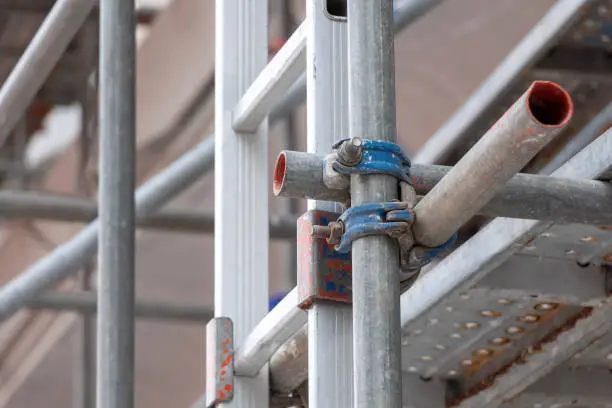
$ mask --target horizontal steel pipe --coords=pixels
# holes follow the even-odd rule
[[[139,317],[152,319],[191,322],[201,324],[206,322],[213,317],[213,313],[212,308],[203,306],[184,304],[153,301],[137,300],[135,306],[135,315]],[[39,309],[65,311],[70,311],[87,314],[93,314],[97,313],[97,300],[95,294],[86,293],[52,292],[43,294],[37,298],[31,300],[26,303],[26,307],[33,309]]]
[[[97,202],[84,198],[19,191],[0,191],[0,219],[28,218],[70,222],[89,222],[95,220],[97,216]],[[177,208],[169,208],[139,220],[137,224],[140,228],[189,233],[214,233],[214,212],[193,211]],[[271,216],[270,223],[270,237],[278,239],[291,239],[296,237],[295,217]]]
[[[324,158],[310,153],[290,151],[282,151],[279,155],[277,159],[274,171],[273,186],[273,191],[276,196],[281,196],[299,198],[304,198],[328,201],[346,202],[349,196],[348,189],[344,190],[337,190],[328,188],[325,184],[323,179],[324,163]]]
[[[579,223],[601,225],[612,225],[612,186],[607,182],[588,180],[577,180],[540,175],[516,174],[508,181],[486,205],[479,210],[478,214],[493,217],[503,217],[552,221],[563,223]],[[345,201],[348,197],[348,190],[331,190],[323,184],[323,158],[314,154],[290,152],[282,152],[281,156],[285,156],[284,170],[285,176],[278,175],[278,185],[275,181],[275,194],[288,197],[338,201]],[[412,164],[411,177],[418,196],[423,196],[430,192],[449,172],[453,168],[448,166]],[[300,169],[304,169],[305,177],[300,176]],[[276,173],[282,173],[277,165]]]
[[[559,223],[579,223],[599,225],[612,225],[612,185],[606,182],[591,180],[578,180],[548,176],[525,174],[516,174],[502,187],[488,203],[476,213],[490,217],[502,217],[551,221]],[[452,168],[448,166],[428,165],[422,165],[414,164],[412,171],[412,178],[418,195],[426,195]]]
[[[9,318],[29,301],[67,277],[76,272],[96,254],[98,241],[99,221],[96,219],[68,241],[57,247],[48,255],[39,260],[15,278],[0,288],[0,322]],[[135,194],[136,208],[136,215],[138,220],[150,216],[166,203],[199,179],[201,175],[213,167],[214,145],[214,139],[206,139],[138,188]]]
[[[466,153],[446,176],[415,206],[415,222],[413,226],[413,232],[416,242],[424,246],[435,247],[441,245],[449,239],[453,233],[473,216],[518,172],[545,146],[567,126],[573,114],[573,105],[569,94],[554,82],[536,81],[529,88],[470,150]]]

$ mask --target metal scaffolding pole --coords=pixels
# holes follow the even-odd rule
[[[136,53],[134,0],[106,0],[100,3],[100,167],[100,224],[98,245],[99,249],[97,351],[97,408],[132,408],[134,404],[134,339],[135,335],[134,318],[135,288],[135,205],[134,201],[136,149],[135,98],[135,81]]]
[[[136,301],[134,311],[136,316],[140,318],[169,321],[180,323],[196,323],[200,324],[205,323],[212,318],[213,313],[212,308],[193,304],[162,302],[158,301],[141,299]],[[77,293],[49,292],[27,302],[26,306],[31,309],[46,309],[62,311],[74,311],[82,314],[93,315],[97,313],[97,296],[91,293]]]
[[[92,0],[59,0],[55,3],[11,73],[6,80],[0,90],[0,144],[1,146],[14,128],[54,68],[68,46],[89,15],[96,1]]]
[[[97,71],[96,67],[98,58],[98,24],[94,26],[84,26],[78,37],[80,46],[82,66],[80,79],[82,88],[80,96],[81,108],[81,126],[80,133],[78,173],[76,187],[77,192],[88,195],[92,193],[90,184],[87,175],[87,167],[92,157],[92,141],[97,140],[98,128],[98,100]],[[73,380],[74,385],[73,394],[73,408],[87,408],[95,406],[96,323],[90,313],[82,313],[78,326],[78,330],[76,338],[75,357]],[[83,267],[79,277],[80,288],[84,291],[92,292],[91,282],[95,264],[92,260]]]
[[[352,245],[353,309],[353,343],[355,407],[364,408],[377,407],[400,408],[402,404],[401,373],[399,256],[396,244],[390,237],[378,235],[359,238]],[[393,4],[391,0],[350,0],[348,4],[349,76],[349,134],[375,140],[396,142],[396,123],[394,51],[393,26]],[[397,180],[392,175],[351,175],[351,202],[353,206],[367,203],[391,201],[398,198]]]
[[[90,222],[95,220],[98,214],[97,203],[91,200],[78,197],[8,190],[0,192],[0,219],[7,219],[26,218],[68,222]],[[196,211],[185,208],[174,208],[170,207],[159,212],[137,220],[137,226],[141,228],[181,233],[214,233],[215,226],[214,213],[210,211]],[[295,239],[296,215],[286,216],[270,215],[270,239]],[[203,158],[208,157],[202,153]]]
[[[320,0],[308,0],[307,5],[308,42],[307,61],[307,150],[315,154],[331,153],[334,143],[349,136],[348,121],[348,27],[346,19],[346,10],[342,7],[346,2],[331,2]],[[353,367],[352,344],[353,327],[351,306],[337,300],[331,301],[314,298],[308,310],[308,397],[309,406],[315,408],[353,407]],[[337,203],[314,200],[308,200],[308,211],[326,211],[340,213],[342,208]],[[302,278],[298,278],[299,289],[308,286]],[[311,245],[305,252],[310,253],[318,251]],[[334,3],[342,5],[335,8],[329,5]],[[316,273],[324,273],[321,269]]]

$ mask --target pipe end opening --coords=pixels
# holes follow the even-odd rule
[[[573,103],[570,96],[562,87],[555,83],[546,81],[535,81],[532,85],[529,91],[528,98],[528,108],[533,118],[545,126],[551,126],[556,127],[566,125],[571,118],[573,113]]]
[[[273,192],[276,197],[282,192],[284,184],[286,173],[286,154],[283,152],[281,152],[278,157],[275,165],[273,183]]]

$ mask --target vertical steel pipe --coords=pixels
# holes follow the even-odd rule
[[[82,65],[80,78],[82,90],[80,94],[81,110],[81,121],[78,172],[76,191],[86,195],[91,195],[91,188],[87,175],[87,166],[90,162],[92,149],[91,147],[92,141],[97,139],[98,99],[97,72],[96,67],[98,56],[98,33],[97,24],[92,27],[87,26],[82,29],[78,37],[80,48]],[[73,408],[89,408],[95,406],[95,398],[96,321],[90,312],[82,312],[76,338],[74,375],[73,373]],[[93,259],[83,267],[79,277],[81,290],[92,292],[91,280],[95,267]],[[90,81],[92,74],[95,79]]]
[[[134,347],[135,261],[134,257],[135,237],[135,204],[134,200],[136,144],[135,131],[135,54],[136,50],[134,0],[105,0],[100,3],[100,189],[100,232],[99,245],[97,356],[97,408],[132,408],[134,404]]]
[[[514,175],[518,172],[546,145],[568,125],[573,113],[573,105],[569,94],[554,82],[536,81],[530,87],[429,193],[415,206],[415,222],[413,229],[415,240],[421,245],[433,247],[443,244],[466,222],[494,197]]]
[[[0,89],[0,144],[1,146],[14,128],[54,68],[97,2],[93,0],[57,0],[53,6],[26,49],[24,53]]]
[[[401,368],[398,247],[391,238],[384,236],[370,236],[356,240],[352,246],[353,282],[353,341],[355,406],[361,408],[381,407],[398,408],[402,407]],[[352,0],[348,2],[349,48],[349,124],[350,134],[376,140],[396,142],[396,127],[393,2],[389,0]],[[373,202],[391,201],[398,198],[397,179],[386,175],[352,175],[351,180],[352,206]]]

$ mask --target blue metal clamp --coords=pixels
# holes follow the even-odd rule
[[[352,242],[361,237],[373,235],[381,235],[398,236],[408,232],[414,219],[414,213],[408,208],[407,203],[399,202],[386,202],[382,203],[372,203],[361,205],[348,209],[339,217],[338,222],[342,222],[344,231],[340,242],[335,248],[338,253],[347,253],[351,250]]]
[[[458,233],[455,233],[451,238],[441,245],[437,247],[433,248],[427,247],[420,247],[423,251],[423,257],[420,261],[420,267],[424,266],[428,264],[437,258],[441,257],[453,247],[458,237]]]
[[[400,146],[390,142],[370,140],[362,140],[361,150],[362,156],[360,162],[353,166],[348,166],[341,163],[337,160],[332,164],[332,168],[339,173],[344,174],[387,174],[395,177],[399,180],[410,183],[411,181],[409,176],[411,163],[408,157],[403,151]],[[338,149],[343,143],[350,139],[344,139],[334,144],[333,148]]]

